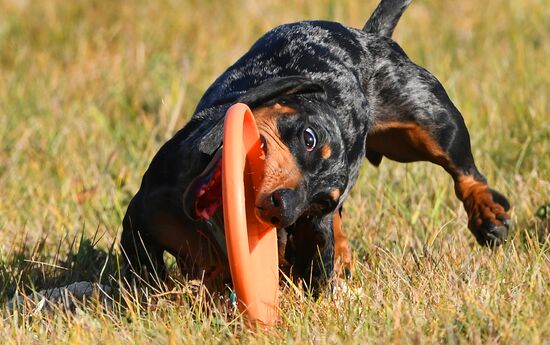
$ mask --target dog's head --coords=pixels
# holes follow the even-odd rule
[[[344,144],[337,121],[337,116],[326,100],[326,95],[322,86],[304,77],[288,77],[269,81],[247,93],[241,100],[251,106],[260,134],[266,157],[263,180],[258,192],[255,205],[257,217],[264,222],[280,228],[291,225],[303,214],[319,215],[329,213],[335,209],[347,184],[348,169]]]
[[[255,203],[257,216],[262,221],[279,228],[287,227],[292,224],[302,215],[320,215],[330,213],[337,207],[340,197],[346,188],[349,174],[344,143],[337,119],[343,114],[337,114],[327,101],[324,89],[321,85],[305,77],[296,76],[272,79],[247,92],[239,101],[245,103],[252,109],[262,141],[262,147],[266,156],[262,183],[258,190]],[[198,180],[200,186],[192,193],[198,196],[195,201],[195,214],[202,218],[208,218],[219,205],[217,194],[208,191],[218,190],[216,174],[219,178],[219,155],[213,157],[212,162]],[[204,140],[211,146],[214,141],[211,137]]]

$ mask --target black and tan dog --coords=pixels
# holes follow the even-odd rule
[[[131,202],[123,222],[121,245],[130,266],[141,273],[157,273],[162,279],[166,273],[162,254],[167,251],[176,257],[183,273],[192,278],[204,278],[207,282],[214,276],[229,280],[220,218],[221,198],[219,165],[224,116],[227,109],[236,102],[245,102],[253,109],[266,155],[265,173],[256,201],[256,215],[263,221],[277,227],[282,264],[297,278],[303,278],[314,287],[321,286],[333,275],[335,256],[349,268],[350,253],[341,225],[341,206],[355,183],[365,156],[373,165],[379,165],[383,156],[399,162],[429,161],[443,167],[453,178],[457,197],[462,201],[469,218],[468,225],[480,245],[500,245],[508,235],[508,203],[505,197],[489,188],[485,179],[474,164],[468,132],[462,117],[436,78],[426,70],[414,64],[390,37],[397,22],[410,0],[383,0],[361,31],[328,21],[308,21],[279,26],[261,37],[245,55],[223,73],[206,92],[197,107],[191,121],[159,150],[145,174],[140,189]]]

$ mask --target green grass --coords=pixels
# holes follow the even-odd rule
[[[242,342],[337,343],[550,343],[550,244],[536,233],[545,227],[535,217],[536,208],[550,200],[550,8],[544,0],[505,1],[461,1],[417,0],[406,12],[394,36],[414,61],[436,74],[467,121],[477,164],[494,187],[510,197],[515,230],[510,242],[496,251],[479,248],[466,227],[466,215],[454,194],[450,179],[442,169],[425,163],[402,165],[385,160],[379,169],[365,164],[357,185],[347,203],[343,222],[355,253],[355,275],[347,285],[338,281],[336,294],[313,301],[288,288],[282,299],[282,324],[270,333],[256,334],[243,328],[242,320],[223,305],[208,306],[206,297],[182,282],[171,293],[154,291],[139,297],[123,291],[114,301],[90,300],[68,311],[59,306],[47,311],[0,309],[0,336],[6,343],[238,343]],[[137,190],[142,175],[159,146],[189,119],[203,91],[224,69],[246,51],[256,38],[275,25],[305,19],[330,19],[361,28],[377,1],[193,1],[50,1],[0,0],[0,302],[2,306],[16,293],[25,293],[81,280],[108,281],[109,274],[116,274],[116,241],[127,202]]]

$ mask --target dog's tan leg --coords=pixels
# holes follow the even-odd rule
[[[352,259],[351,252],[347,238],[342,229],[341,211],[337,209],[334,213],[333,222],[334,239],[335,249],[335,269],[336,275],[343,275],[347,278],[351,278],[351,265]]]

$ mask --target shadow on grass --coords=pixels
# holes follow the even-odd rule
[[[0,256],[0,304],[7,302],[17,291],[21,294],[28,294],[35,291],[68,285],[74,282],[85,281],[110,285],[113,277],[119,277],[120,270],[119,257],[113,252],[114,242],[108,251],[97,246],[100,239],[96,234],[92,239],[86,238],[83,234],[74,237],[70,243],[68,251],[61,253],[62,240],[58,243],[57,250],[53,253],[46,250],[46,237],[30,248],[25,240],[12,246],[11,252]]]

